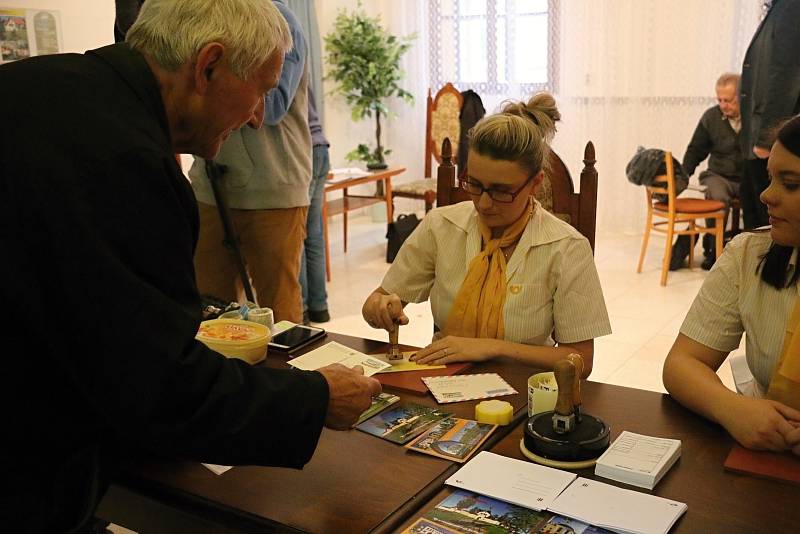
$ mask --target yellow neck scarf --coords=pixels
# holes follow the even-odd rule
[[[511,225],[507,227],[499,238],[491,239],[491,229],[479,218],[478,223],[484,246],[483,250],[471,261],[466,275],[453,304],[444,329],[444,334],[465,337],[503,339],[504,335],[503,309],[506,296],[506,261],[501,249],[517,242],[524,231],[532,215],[534,205],[531,197],[528,210]]]
[[[787,324],[781,355],[769,385],[767,397],[800,410],[800,297],[798,297],[795,306]]]

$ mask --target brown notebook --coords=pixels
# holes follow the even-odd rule
[[[469,361],[461,363],[449,364],[443,368],[415,371],[388,373],[380,373],[373,375],[383,386],[418,393],[424,393],[428,391],[427,387],[422,380],[422,377],[437,376],[447,376],[461,373],[472,365]]]
[[[750,450],[736,444],[730,452],[724,464],[725,469],[736,472],[767,478],[785,481],[800,485],[800,457],[788,452],[781,453]]]

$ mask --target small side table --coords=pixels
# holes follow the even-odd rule
[[[330,252],[328,234],[328,217],[339,214],[343,214],[344,251],[347,252],[348,211],[359,209],[380,202],[385,202],[387,211],[387,221],[392,222],[393,215],[391,178],[405,171],[405,167],[392,167],[384,170],[376,171],[364,176],[342,179],[335,179],[333,174],[327,175],[330,182],[325,185],[322,211],[326,258],[326,280],[331,281]],[[379,182],[384,182],[384,196],[368,195],[352,195],[347,192],[349,188],[360,185]],[[342,190],[342,198],[327,202],[327,194],[338,190]]]

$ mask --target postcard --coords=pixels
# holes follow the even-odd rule
[[[398,444],[404,444],[425,431],[438,422],[452,415],[437,409],[412,403],[409,403],[381,412],[360,424],[355,428]]]
[[[510,458],[485,451],[482,451],[444,482],[449,485],[483,494],[534,510],[545,510],[577,476],[573,473],[563,471],[521,460]]]
[[[617,531],[645,533],[661,532],[666,533],[687,509],[687,504],[645,493],[621,488],[590,479],[579,477],[555,499],[549,508],[553,512]]]
[[[380,393],[380,394],[372,398],[371,406],[363,412],[354,426],[356,426],[400,400],[400,397],[387,393]]]
[[[482,374],[424,377],[423,381],[439,403],[457,402],[515,394],[518,392],[496,373],[486,373]]]
[[[335,363],[339,363],[349,368],[359,365],[363,368],[365,376],[370,376],[383,369],[391,365],[336,342],[329,342],[329,343],[288,361],[288,364],[296,368],[304,370],[316,370],[327,365]]]
[[[402,534],[470,534],[482,533],[503,534],[528,534],[561,533],[592,534],[611,533],[609,531],[545,511],[536,511],[497,500],[478,494],[461,490],[457,490],[438,504],[407,529]]]
[[[463,463],[472,455],[497,427],[497,425],[481,423],[475,421],[451,417],[441,421],[412,442],[405,446],[409,449]]]

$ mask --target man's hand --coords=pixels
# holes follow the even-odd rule
[[[345,430],[351,428],[358,418],[371,404],[371,398],[379,394],[382,390],[381,385],[376,379],[363,376],[363,369],[360,365],[350,369],[340,364],[332,364],[317,370],[325,377],[329,387],[329,400],[325,426],[335,430]]]
[[[792,441],[800,438],[794,433],[798,428],[794,425],[800,422],[800,412],[776,401],[737,396],[735,402],[720,421],[735,439],[743,446],[749,449],[779,451],[790,450],[799,443]]]
[[[770,155],[770,150],[771,149],[763,147],[755,146],[753,148],[753,153],[760,159],[767,159]]]

